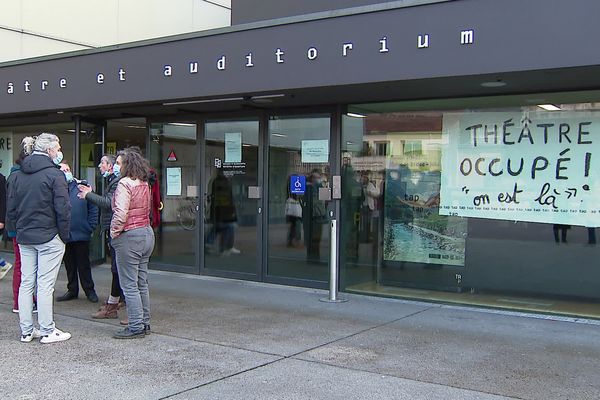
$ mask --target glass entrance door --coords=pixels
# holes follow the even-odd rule
[[[150,124],[149,158],[152,166],[156,173],[156,181],[152,184],[160,187],[160,200],[154,193],[153,200],[159,202],[159,217],[152,221],[155,232],[156,242],[151,259],[151,266],[160,268],[186,272],[199,273],[196,265],[199,204],[198,200],[197,135],[196,123],[188,121],[172,121],[167,122],[154,122]]]
[[[205,142],[203,162],[204,226],[204,259],[203,268],[211,273],[244,276],[254,279],[259,279],[261,262],[260,253],[261,240],[260,219],[262,211],[262,188],[259,171],[259,118],[239,120],[210,120],[205,123]]]
[[[267,277],[273,280],[296,280],[324,282],[328,280],[328,263],[330,251],[330,241],[328,225],[328,209],[330,202],[322,199],[319,194],[320,190],[330,186],[330,144],[331,118],[329,114],[320,115],[271,117],[268,126],[269,147],[268,164],[269,187],[268,192],[268,240]]]

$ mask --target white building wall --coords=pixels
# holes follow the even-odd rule
[[[76,50],[86,49],[198,31],[227,26],[231,25],[231,0],[84,0],[13,0],[0,2],[0,62],[22,59]]]

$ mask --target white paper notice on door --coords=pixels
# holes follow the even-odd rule
[[[301,163],[329,163],[329,140],[302,140],[302,146]]]
[[[242,132],[237,132],[235,133],[225,133],[225,163],[240,163],[242,160]]]
[[[182,188],[181,171],[181,167],[170,167],[166,169],[166,174],[167,196],[181,196]]]

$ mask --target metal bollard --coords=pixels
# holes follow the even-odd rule
[[[323,302],[338,303],[349,301],[346,299],[338,298],[338,273],[337,275],[338,267],[337,262],[338,258],[337,237],[337,220],[333,219],[330,223],[330,289],[329,298],[323,298],[319,300]]]

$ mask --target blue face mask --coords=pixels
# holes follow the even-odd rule
[[[110,176],[110,172],[108,171],[104,171],[106,172],[102,173],[102,175],[105,179],[106,178]]]
[[[60,164],[63,159],[63,153],[60,151],[58,151],[56,156],[52,159],[53,163],[57,165]]]
[[[121,174],[121,166],[117,164],[116,163],[113,167],[113,172],[116,177],[119,178]]]
[[[74,178],[71,172],[65,172],[65,177],[68,183],[72,182]]]

